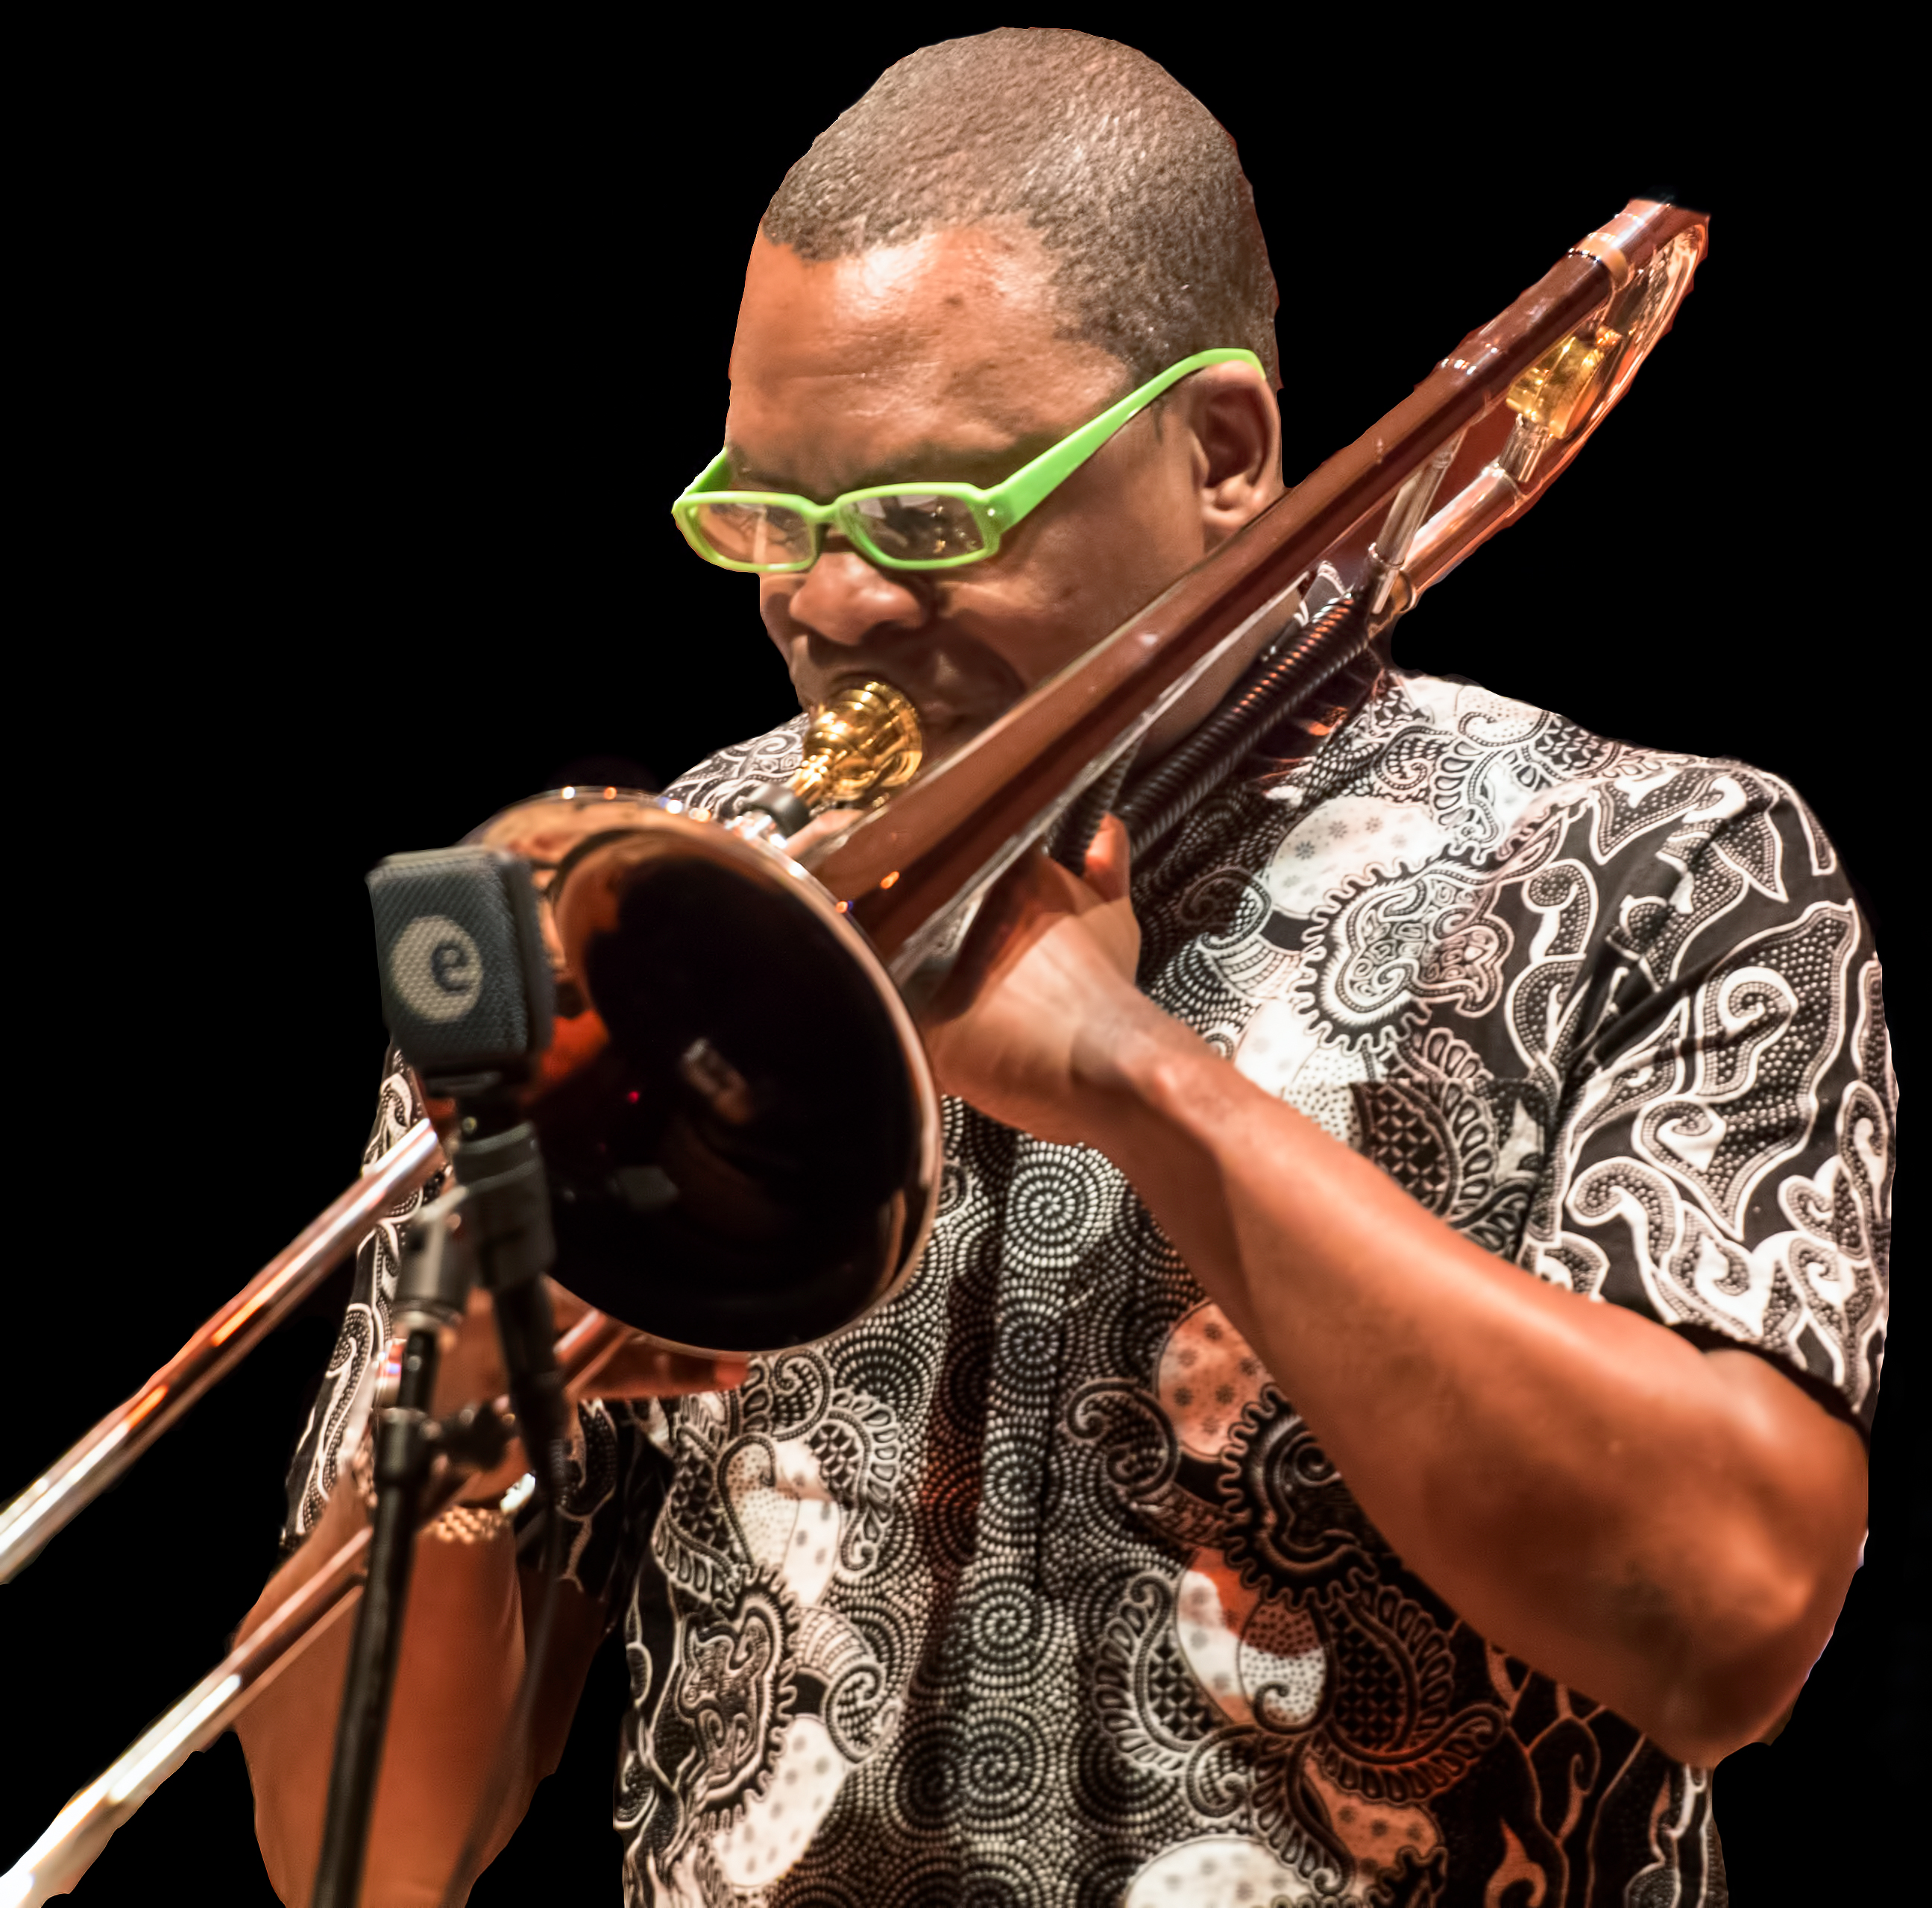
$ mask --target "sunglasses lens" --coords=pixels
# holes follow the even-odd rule
[[[707,546],[718,556],[732,562],[779,568],[810,562],[814,551],[812,527],[797,512],[780,506],[720,502],[700,503],[694,513],[696,528]]]
[[[850,505],[863,537],[884,557],[910,562],[928,562],[982,553],[986,546],[980,527],[966,500],[955,496],[908,492],[856,499]]]

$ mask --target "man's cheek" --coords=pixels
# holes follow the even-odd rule
[[[803,629],[790,613],[790,604],[798,588],[795,582],[760,580],[759,601],[760,614],[768,635],[794,673],[805,638]]]
[[[786,632],[794,626],[789,611],[789,603],[796,586],[793,584],[770,578],[760,578],[758,587],[760,614],[769,633],[782,649],[787,646]]]

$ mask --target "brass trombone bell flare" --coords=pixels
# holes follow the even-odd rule
[[[551,1046],[526,1096],[550,1176],[559,1281],[590,1303],[666,1344],[703,1354],[740,1356],[784,1349],[838,1330],[895,1290],[916,1263],[931,1224],[940,1174],[939,1101],[910,1014],[863,934],[819,885],[780,851],[698,811],[625,790],[572,790],[541,796],[502,812],[470,838],[531,860],[556,983],[558,1015]],[[868,788],[917,748],[909,706],[897,691],[870,683],[848,698],[818,751],[820,790]]]

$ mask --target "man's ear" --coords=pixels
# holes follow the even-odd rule
[[[1208,367],[1194,374],[1185,385],[1206,549],[1214,548],[1282,494],[1280,418],[1275,394],[1247,364],[1227,363]]]

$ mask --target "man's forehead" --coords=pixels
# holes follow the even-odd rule
[[[782,460],[798,482],[833,471],[850,476],[854,459],[877,460],[944,446],[993,454],[1040,431],[1072,428],[1114,394],[1124,375],[1119,362],[1100,349],[1058,336],[1061,317],[1051,288],[1052,260],[1030,230],[980,227],[938,232],[909,242],[835,260],[809,261],[759,236],[751,262],[731,359],[732,400],[728,432],[734,447],[760,465]]]

